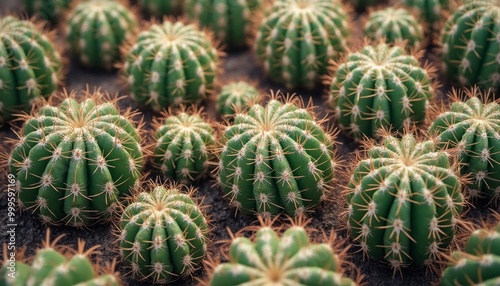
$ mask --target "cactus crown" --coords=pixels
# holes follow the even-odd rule
[[[217,100],[219,113],[225,116],[228,115],[232,115],[236,113],[240,113],[248,109],[252,105],[258,102],[260,98],[259,91],[255,88],[255,84],[242,81],[237,81],[223,86]]]

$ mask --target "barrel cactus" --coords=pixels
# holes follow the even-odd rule
[[[90,94],[86,92],[82,101],[78,103],[73,95],[66,97],[58,107],[47,103],[33,114],[24,116],[25,124],[18,133],[19,138],[14,140],[15,146],[10,155],[9,162],[10,173],[16,176],[18,187],[18,199],[20,208],[30,210],[44,222],[54,224],[64,224],[78,227],[86,226],[99,220],[109,220],[117,210],[120,197],[126,196],[139,179],[143,164],[143,157],[140,144],[141,138],[130,118],[135,114],[128,112],[121,116],[113,100],[104,101],[101,93]]]
[[[120,251],[126,263],[130,265],[134,277],[152,280],[155,283],[165,283],[177,276],[187,276],[193,273],[206,253],[208,227],[203,212],[190,196],[194,190],[190,190],[189,194],[182,193],[177,185],[162,185],[151,183],[147,187],[147,191],[139,193],[131,204],[125,208],[120,221],[120,236],[119,241]]]
[[[138,5],[142,13],[147,16],[160,17],[171,15],[177,15],[181,14],[184,2],[184,0],[139,0]]]
[[[298,100],[291,100],[283,104],[273,98],[265,107],[261,105],[254,105],[245,113],[240,113],[235,116],[234,123],[226,128],[223,137],[223,147],[221,152],[218,179],[224,193],[230,199],[231,203],[244,213],[252,213],[257,212],[265,216],[274,215],[284,210],[288,215],[295,216],[319,204],[333,177],[335,164],[333,146],[333,141],[307,109],[301,108]]]
[[[31,16],[45,20],[52,24],[56,24],[60,19],[64,11],[68,9],[73,0],[23,0],[25,11]]]
[[[416,9],[422,18],[423,18],[427,21],[431,29],[443,16],[443,12],[447,11],[452,3],[448,0],[402,0],[400,1],[408,7]]]
[[[321,81],[321,77],[327,73],[327,65],[329,60],[338,58],[345,52],[348,42],[349,31],[348,16],[338,0],[276,0],[267,12],[258,29],[255,45],[258,60],[264,67],[265,72],[269,75],[272,80],[285,85],[289,88],[303,87],[309,89],[316,87]]]
[[[334,109],[336,118],[341,128],[358,141],[364,137],[376,137],[380,129],[391,129],[399,130],[410,123],[419,124],[424,122],[427,112],[429,101],[435,90],[431,82],[433,68],[419,66],[419,55],[406,54],[404,48],[397,46],[392,46],[382,43],[375,46],[366,46],[358,52],[350,53],[345,60],[334,64],[333,71],[334,73],[330,88],[330,105]]]
[[[210,37],[205,33],[198,30],[192,25],[186,25],[180,22],[172,22],[166,21],[161,24],[155,24],[140,34],[135,45],[128,51],[123,69],[131,90],[131,95],[140,105],[149,107],[156,111],[167,108],[171,105],[178,105],[182,103],[198,103],[208,94],[213,91],[219,58],[217,49],[213,46]]]
[[[229,115],[233,115],[237,112],[246,110],[253,104],[257,102],[259,98],[259,91],[251,84],[247,82],[243,81],[237,81],[223,86],[217,100],[217,106],[219,114],[225,116]]]
[[[61,81],[62,75],[62,69],[61,56],[47,36],[42,33],[33,23],[26,21],[21,21],[11,16],[0,18],[0,124],[13,118],[13,114],[19,113],[22,111],[28,111],[37,100],[50,96],[57,88]]]
[[[80,3],[68,14],[66,26],[66,37],[69,44],[71,53],[80,60],[83,65],[90,68],[103,69],[109,70],[113,68],[113,64],[120,60],[120,46],[132,36],[137,26],[137,20],[134,14],[124,5],[117,1],[88,0]]]
[[[462,196],[460,192],[460,182],[455,170],[455,165],[451,165],[447,153],[438,150],[433,141],[418,141],[412,134],[406,134],[400,139],[390,136],[385,137],[380,145],[375,145],[367,149],[365,158],[359,161],[352,174],[346,190],[346,197],[348,204],[348,222],[353,238],[359,241],[363,252],[373,259],[385,259],[395,270],[411,263],[430,266],[433,262],[451,242],[455,234],[455,227],[462,209]]]

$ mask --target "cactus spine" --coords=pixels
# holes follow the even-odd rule
[[[250,106],[258,101],[259,97],[259,91],[255,87],[248,83],[243,81],[239,81],[223,86],[219,94],[217,102],[218,112],[224,116],[229,115],[233,115],[238,112],[247,110]]]
[[[41,19],[46,20],[52,24],[56,24],[59,20],[66,9],[68,9],[73,0],[23,0],[26,11],[28,15],[36,17]]]
[[[138,5],[143,14],[147,16],[152,16],[157,18],[169,15],[177,15],[181,14],[184,0],[139,0]]]

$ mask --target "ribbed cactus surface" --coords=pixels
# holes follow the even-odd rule
[[[451,4],[449,0],[400,0],[407,6],[416,9],[419,13],[428,23],[431,27],[435,24],[445,15],[442,13],[450,9],[450,4]]]
[[[248,109],[252,104],[257,103],[259,96],[259,91],[252,85],[246,82],[242,81],[237,81],[223,86],[220,92],[217,100],[217,104],[218,112],[222,115],[233,115],[239,111],[243,111]]]
[[[181,14],[182,10],[183,10],[184,0],[138,0],[138,5],[142,13],[147,16],[160,17],[172,15],[177,15]]]
[[[69,7],[73,0],[23,0],[24,7],[28,15],[36,17],[47,21],[52,24],[56,24],[60,19],[62,15]]]

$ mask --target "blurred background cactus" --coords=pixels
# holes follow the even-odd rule
[[[183,10],[184,0],[137,0],[141,12],[147,17],[153,17],[160,18],[164,16],[173,16],[180,15]]]
[[[40,19],[45,20],[52,24],[59,22],[64,13],[70,6],[73,0],[23,0],[24,7],[27,13],[31,17],[35,17]]]
[[[217,99],[217,105],[218,113],[224,116],[233,115],[236,113],[248,110],[249,107],[257,102],[259,98],[259,91],[251,84],[244,81],[235,81],[222,87]]]

